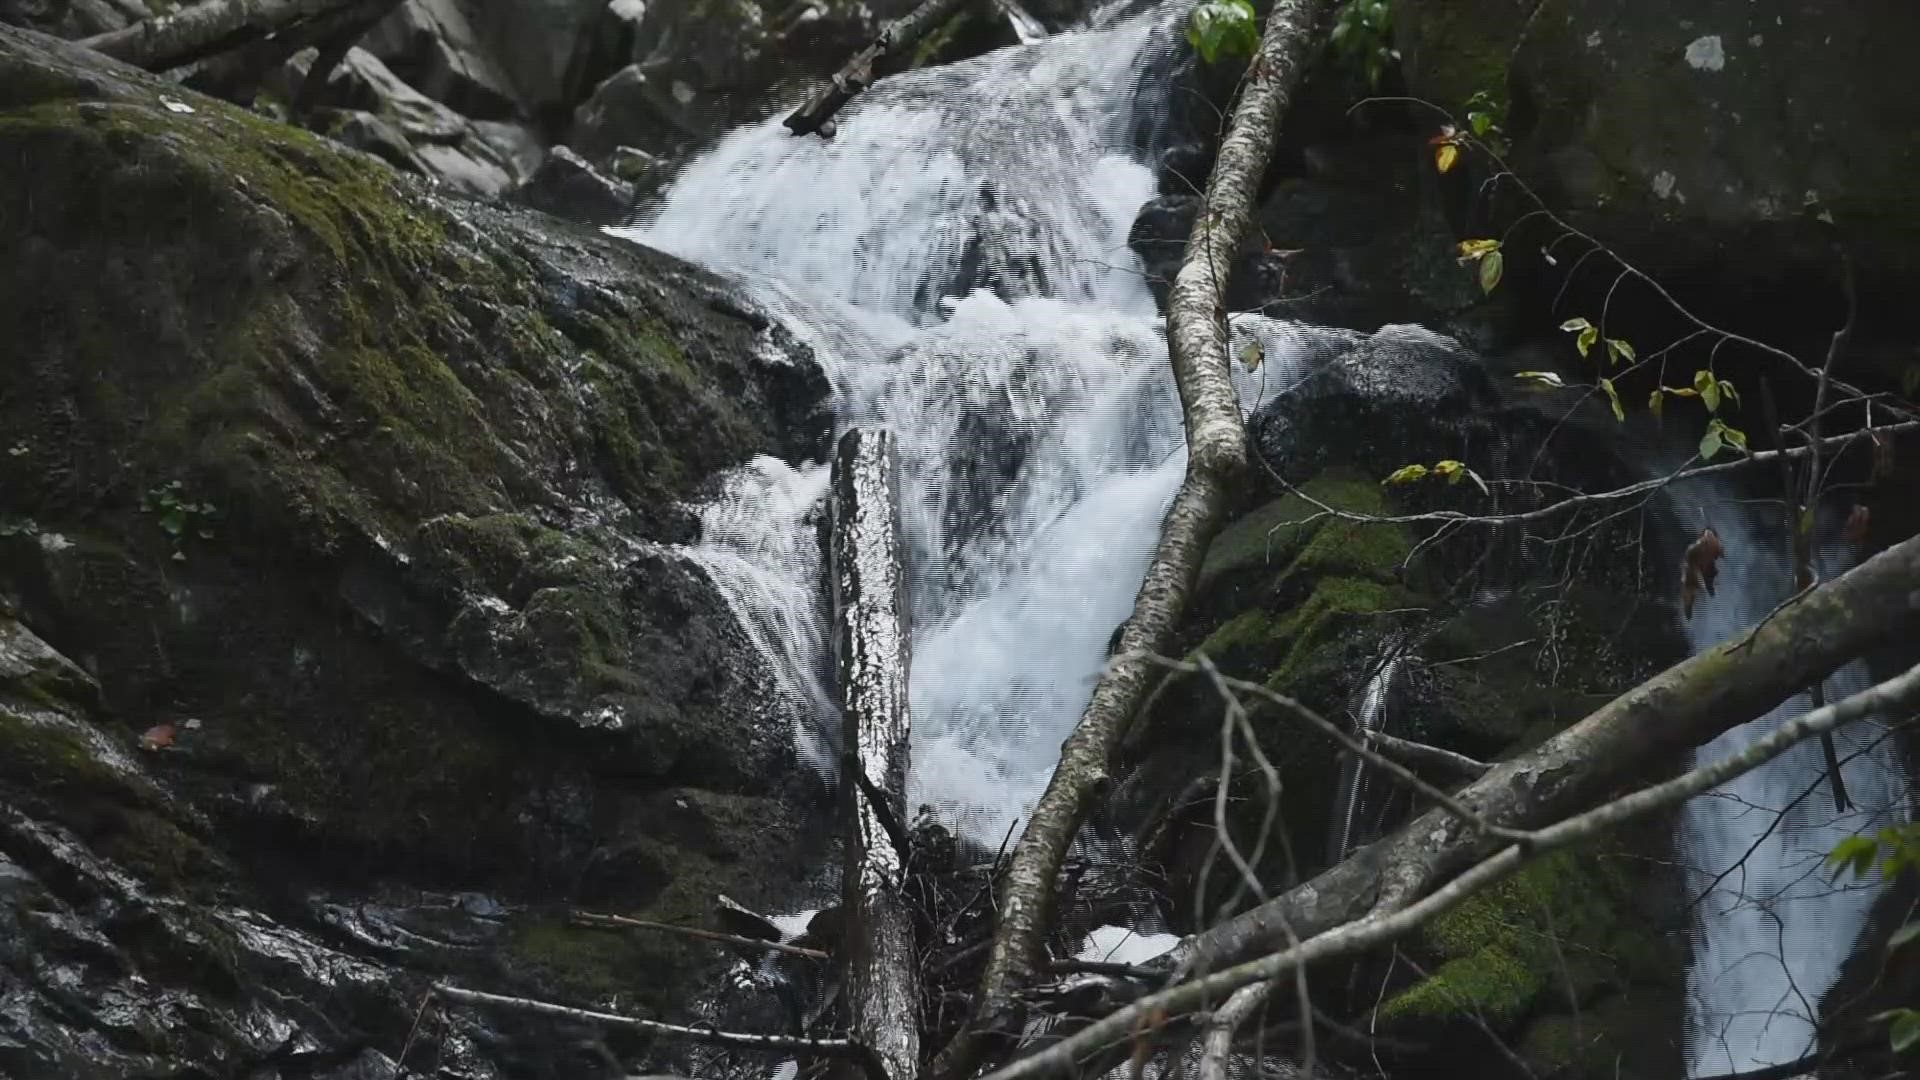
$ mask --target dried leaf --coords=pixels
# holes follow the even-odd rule
[[[1715,595],[1715,583],[1717,575],[1717,563],[1724,553],[1723,545],[1713,528],[1703,528],[1698,538],[1686,549],[1683,559],[1681,590],[1681,598],[1684,617],[1691,619],[1698,590],[1704,589],[1708,597]]]
[[[1878,431],[1870,432],[1872,444],[1872,476],[1875,481],[1886,479],[1894,472],[1895,460],[1893,441]]]
[[[1856,504],[1851,510],[1845,524],[1843,538],[1849,544],[1860,545],[1866,542],[1870,524],[1870,509],[1862,504]]]
[[[171,747],[174,743],[176,732],[173,724],[168,721],[149,728],[141,737],[140,744],[143,750],[155,751]]]

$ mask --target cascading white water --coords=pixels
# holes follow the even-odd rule
[[[1885,724],[1872,719],[1856,722],[1835,734],[1845,782],[1856,809],[1837,814],[1825,781],[1825,759],[1817,742],[1803,743],[1781,758],[1686,804],[1678,840],[1691,898],[1710,890],[1700,903],[1688,999],[1687,1061],[1690,1077],[1734,1073],[1797,1060],[1813,1051],[1819,1004],[1855,945],[1878,889],[1877,881],[1836,880],[1823,865],[1824,856],[1844,837],[1906,819],[1906,784]],[[1716,597],[1701,596],[1686,630],[1695,651],[1723,642],[1765,618],[1790,591],[1791,572],[1778,508],[1742,506],[1725,488],[1708,487],[1696,506],[1724,543]],[[1785,720],[1811,708],[1803,693],[1764,717],[1727,732],[1695,753],[1700,763],[1735,753]],[[1837,672],[1825,685],[1830,702],[1865,688],[1868,674],[1856,663]],[[1846,569],[1841,559],[1821,558],[1818,573],[1829,578]]]
[[[657,216],[627,235],[737,277],[812,346],[830,376],[838,425],[883,425],[898,436],[914,639],[910,696],[914,738],[911,800],[932,806],[976,841],[995,845],[1038,796],[1105,660],[1109,634],[1126,617],[1184,465],[1183,431],[1158,316],[1125,236],[1154,184],[1135,121],[1157,113],[1156,88],[1141,81],[1181,9],[1178,4],[957,64],[883,80],[846,108],[832,141],[791,137],[775,119],[734,132],[679,176]],[[699,557],[779,679],[777,704],[800,717],[802,746],[823,769],[831,699],[820,682],[819,555],[805,516],[825,489],[825,468],[761,460],[736,476],[727,496],[705,510]],[[1236,333],[1258,335],[1270,359],[1258,376],[1240,375],[1243,404],[1256,405],[1269,381],[1277,387],[1311,330],[1256,318],[1236,320]]]

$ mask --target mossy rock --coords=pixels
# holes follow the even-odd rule
[[[1542,0],[1412,0],[1393,5],[1395,42],[1402,55],[1402,66],[1410,93],[1446,109],[1459,111],[1469,97],[1482,90],[1499,101],[1506,100],[1509,60],[1529,17]]]
[[[1684,966],[1684,944],[1640,917],[1645,879],[1630,852],[1616,841],[1546,855],[1421,928],[1411,947],[1429,974],[1389,997],[1378,1011],[1382,1022],[1398,1030],[1427,1032],[1450,1025],[1478,1029],[1481,1023],[1497,1035],[1513,1032],[1532,1015],[1579,1011],[1601,996],[1672,986]]]

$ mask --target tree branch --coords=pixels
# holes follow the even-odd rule
[[[1108,773],[1109,760],[1147,691],[1150,668],[1144,655],[1161,651],[1183,616],[1208,544],[1222,520],[1229,482],[1245,468],[1247,454],[1243,419],[1230,372],[1223,292],[1228,269],[1251,220],[1252,206],[1283,113],[1332,9],[1332,0],[1275,0],[1215,165],[1167,305],[1169,354],[1183,408],[1188,455],[1185,474],[1162,526],[1160,542],[1120,636],[1120,658],[1106,666],[1009,861],[996,934],[969,1025],[934,1061],[934,1076],[954,1080],[972,1073],[987,1037],[1011,1033],[1019,1014],[1015,992],[1043,957],[1057,878],[1066,850]]]
[[[711,1045],[775,1053],[795,1052],[856,1061],[863,1066],[871,1080],[891,1080],[870,1048],[848,1039],[817,1039],[789,1036],[750,1034],[672,1024],[617,1014],[577,1008],[533,999],[507,996],[465,989],[445,983],[434,983],[433,992],[445,999],[485,1007],[511,1009],[602,1026],[626,1028],[664,1037]]]
[[[638,929],[680,935],[746,948],[771,951],[818,961],[830,960],[830,955],[824,951],[787,944],[777,941],[755,938],[696,927],[676,925],[616,915],[575,910],[569,913],[571,921],[582,925],[612,929]]]
[[[1071,1074],[1077,1062],[1127,1033],[1147,1016],[1181,1016],[1250,985],[1270,981],[1311,963],[1385,944],[1415,929],[1512,873],[1533,856],[1592,838],[1627,821],[1674,806],[1766,763],[1796,744],[1864,716],[1894,709],[1920,697],[1920,664],[1900,676],[1821,709],[1798,716],[1741,751],[1531,833],[1527,844],[1504,847],[1420,900],[1389,914],[1369,917],[1322,934],[1298,946],[1183,983],[1142,998],[1037,1053],[989,1074],[986,1080],[1034,1080]]]
[[[1426,768],[1456,779],[1473,780],[1485,774],[1492,766],[1467,756],[1443,748],[1402,739],[1382,732],[1368,733],[1366,741],[1386,756],[1396,759],[1415,768]]]

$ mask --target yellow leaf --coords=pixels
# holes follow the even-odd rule
[[[1429,472],[1428,468],[1423,464],[1416,463],[1401,467],[1393,472],[1386,480],[1382,481],[1382,485],[1394,485],[1403,484],[1418,480],[1427,476]]]
[[[1245,369],[1250,373],[1258,370],[1264,359],[1264,350],[1262,344],[1257,338],[1253,338],[1240,350],[1239,357]]]
[[[1456,164],[1459,154],[1459,150],[1456,144],[1449,142],[1437,146],[1435,153],[1436,169],[1442,174],[1447,173]]]
[[[1501,247],[1501,241],[1493,239],[1469,239],[1461,241],[1457,244],[1457,251],[1461,261],[1471,261],[1498,251]]]
[[[1611,380],[1603,377],[1599,382],[1599,386],[1609,399],[1613,413],[1617,421],[1623,422],[1625,418],[1625,412],[1620,398]]]
[[[1450,484],[1458,483],[1465,471],[1464,463],[1458,460],[1448,459],[1436,463],[1433,467],[1433,474],[1447,480]]]

